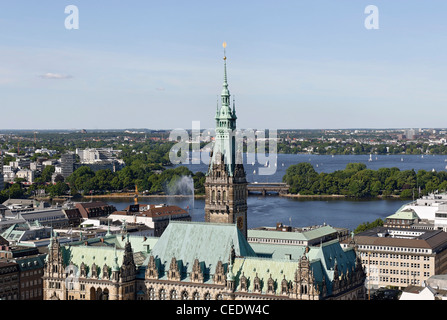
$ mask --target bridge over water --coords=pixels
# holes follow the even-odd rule
[[[275,193],[281,196],[287,194],[289,190],[289,186],[285,183],[275,182],[261,182],[257,183],[249,183],[247,187],[249,195],[251,193],[260,193],[264,196],[268,193]]]

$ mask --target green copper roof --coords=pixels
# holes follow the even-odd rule
[[[123,260],[124,250],[120,249],[115,249],[114,247],[94,246],[88,246],[80,245],[78,246],[70,246],[62,247],[62,255],[65,265],[68,265],[70,262],[77,267],[79,273],[80,271],[80,267],[83,262],[86,266],[88,271],[88,277],[92,276],[91,275],[91,267],[94,263],[97,267],[98,272],[98,276],[100,279],[103,278],[103,267],[105,263],[110,269],[115,263],[115,255],[118,259],[118,265],[121,266]]]
[[[337,264],[338,272],[339,274],[344,273],[348,270],[351,272],[352,268],[355,267],[355,261],[356,257],[354,252],[352,248],[345,250],[341,247],[338,240],[333,240],[324,243],[320,246],[310,247],[310,252],[309,250],[308,256],[310,260],[314,260],[319,259],[330,281],[333,280],[335,264]]]
[[[98,277],[102,279],[102,269],[105,263],[111,270],[119,268],[122,264],[124,252],[124,248],[127,241],[131,244],[134,262],[137,266],[141,266],[145,261],[151,248],[155,245],[159,238],[152,237],[119,235],[111,235],[101,238],[92,238],[81,241],[73,242],[61,247],[62,254],[65,265],[72,263],[79,269],[83,261],[88,268],[88,276],[91,276],[91,267],[94,262],[98,266]]]
[[[332,234],[338,232],[333,227],[329,226],[324,226],[322,227],[302,232],[288,232],[272,230],[247,230],[247,238],[257,238],[278,239],[300,241],[306,241]]]
[[[117,236],[112,235],[112,236],[104,238],[104,242],[108,244],[115,245],[119,248],[124,248],[126,242],[129,241],[134,252],[144,252],[148,253],[155,245],[159,239],[158,237],[146,237],[138,235],[129,235],[128,237],[120,235],[115,235]]]
[[[183,268],[182,273],[187,274],[192,271],[194,261],[197,257],[200,263],[205,267],[204,274],[214,274],[216,266],[219,260],[226,265],[229,260],[232,245],[234,246],[235,256],[255,256],[256,254],[235,225],[231,224],[221,224],[190,222],[183,222],[171,221],[150,253],[164,266],[166,272],[174,256]],[[148,257],[143,265],[147,265],[149,257]]]
[[[419,217],[414,210],[410,209],[406,209],[404,210],[400,210],[389,216],[386,218],[393,219],[410,220],[419,219]]]
[[[262,292],[266,292],[268,279],[271,277],[276,283],[278,287],[284,278],[289,281],[293,281],[298,264],[298,261],[290,261],[256,258],[247,257],[243,258],[236,258],[233,265],[233,272],[235,275],[237,280],[235,283],[236,291],[240,290],[240,278],[244,275],[248,280],[248,291],[252,293],[253,289],[254,279],[256,276],[261,279],[262,287]]]
[[[284,277],[289,281],[293,281],[295,271],[298,267],[299,261],[305,253],[306,246],[271,244],[259,244],[251,243],[252,248],[254,249],[258,257],[256,258],[236,259],[234,265],[233,272],[239,280],[242,273],[249,279],[253,280],[256,275],[262,280],[265,286],[270,276],[276,283],[279,286]],[[316,281],[321,288],[322,283],[324,278],[330,295],[332,288],[330,282],[334,279],[335,267],[337,263],[338,274],[340,275],[352,270],[355,266],[356,256],[354,251],[351,247],[345,250],[340,246],[339,240],[335,240],[324,242],[319,246],[310,246],[306,256],[309,261]]]
[[[305,246],[292,245],[274,244],[270,244],[250,243],[251,246],[256,253],[257,257],[270,258],[278,260],[291,259],[297,261],[301,257],[305,250]]]

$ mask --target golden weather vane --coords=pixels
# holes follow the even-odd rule
[[[225,41],[224,41],[222,45],[224,49],[224,60],[226,60],[226,58],[225,49],[227,45]]]

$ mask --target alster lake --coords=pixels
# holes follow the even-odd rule
[[[279,222],[297,227],[301,227],[326,224],[335,227],[347,228],[352,231],[359,225],[365,222],[371,222],[379,218],[383,219],[395,212],[410,200],[390,199],[358,200],[339,199],[335,198],[309,199],[281,197],[274,195],[268,195],[264,197],[251,194],[248,198],[248,227],[275,226]],[[260,163],[256,160],[252,162],[244,163],[248,182],[281,182],[286,170],[290,165],[305,162],[311,163],[317,172],[331,172],[344,169],[348,163],[363,163],[370,169],[376,170],[382,167],[396,167],[402,170],[408,170],[445,171],[447,164],[447,156],[434,155],[340,155],[278,154],[274,175],[258,175],[260,168],[265,168],[266,163]],[[204,221],[204,199],[195,199],[191,196],[179,197],[141,197],[139,203],[158,204],[162,203],[176,205],[189,210],[193,221]],[[120,210],[134,202],[130,199],[110,199],[103,199]],[[194,172],[207,170],[207,162],[198,164],[182,164]]]

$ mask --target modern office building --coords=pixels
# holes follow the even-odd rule
[[[73,153],[65,153],[67,154],[62,154],[61,159],[61,174],[65,179],[73,173],[76,160],[75,154]]]
[[[373,289],[385,287],[397,287],[401,289],[411,285],[422,286],[427,279],[432,276],[442,274],[447,272],[447,233],[441,230],[431,230],[408,228],[400,228],[378,227],[373,229],[365,231],[354,236],[353,240],[357,251],[367,276],[367,282],[368,288]],[[342,244],[345,249],[352,244],[352,239],[345,240]]]

